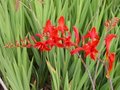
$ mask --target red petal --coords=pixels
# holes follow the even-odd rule
[[[62,48],[64,47],[64,45],[58,42],[56,44],[57,47]]]
[[[68,31],[68,28],[65,24],[64,29],[64,30]]]
[[[73,29],[75,34],[76,42],[77,46],[78,45],[80,41],[80,38],[78,30],[74,25]]]
[[[91,59],[95,60],[95,54],[93,53],[90,54]]]
[[[115,58],[115,53],[111,53],[111,55],[110,53],[108,57],[109,63],[109,65],[108,70],[111,71],[112,69]]]
[[[45,25],[43,33],[45,33],[49,32],[50,33],[54,28],[54,27],[49,19],[48,21],[47,19],[46,25]]]
[[[68,27],[65,25],[65,21],[63,16],[61,16],[58,21],[58,25],[57,30],[60,30],[64,36],[65,31],[68,31]]]
[[[64,26],[64,18],[65,17],[61,16],[58,21],[58,22],[60,26]]]
[[[48,20],[47,19],[46,26],[52,26],[51,22],[52,21]]]
[[[105,40],[106,48],[107,52],[109,52],[110,47],[110,43],[113,38],[116,38],[116,35],[114,34],[110,34],[106,36]]]
[[[47,41],[43,42],[39,42],[35,43],[34,48],[37,48],[41,51],[48,51],[52,49],[48,48],[48,46],[46,42]]]
[[[96,28],[94,27],[83,37],[86,38],[91,38],[92,40],[97,39],[99,39],[98,33],[96,32]]]
[[[91,42],[86,43],[88,44],[83,45],[83,48],[85,52],[85,56],[86,58],[89,54],[90,56],[93,60],[95,60],[95,56],[97,52],[98,54],[98,50],[96,49],[97,43],[98,45],[99,40],[95,40]]]
[[[77,53],[82,50],[84,49],[81,47],[79,47],[75,49],[70,52],[71,54],[72,55]]]
[[[93,47],[97,47],[97,46],[99,42],[99,40],[95,39],[97,40],[94,40],[92,41],[90,46]]]
[[[43,38],[42,34],[37,34],[35,35],[41,39]]]

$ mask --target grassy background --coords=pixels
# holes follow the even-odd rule
[[[37,33],[41,33],[47,19],[51,19],[53,24],[57,24],[58,18],[62,15],[65,17],[66,23],[71,31],[73,25],[77,26],[81,35],[85,35],[92,26],[96,26],[99,33],[101,42],[98,47],[98,50],[105,50],[105,46],[102,46],[103,42],[103,37],[106,31],[104,24],[105,21],[114,17],[120,17],[120,0],[0,0],[0,57],[0,75],[3,79],[5,83],[10,90],[39,90],[44,88],[50,88],[53,90],[92,90],[91,84],[86,71],[80,61],[76,55],[71,56],[68,50],[60,49],[56,48],[49,52],[45,52],[43,53],[33,48],[29,49],[23,48],[3,48],[4,44],[11,42],[13,43],[17,40],[18,41],[26,36],[33,35]],[[120,35],[119,31],[120,27],[120,23],[109,33],[114,33],[118,35],[116,40],[113,41],[111,45],[112,45],[111,50],[116,52],[116,58],[114,68],[111,75],[113,81],[113,85],[115,90],[120,90],[120,72],[119,67],[120,69]],[[109,84],[105,76],[105,71],[104,66],[100,65],[98,70],[96,86],[96,90],[109,90]],[[96,62],[92,61],[89,57],[85,59],[88,65],[93,76],[94,75],[94,71],[96,67]],[[101,57],[104,58],[104,52]],[[72,37],[74,41],[74,36],[72,36]]]

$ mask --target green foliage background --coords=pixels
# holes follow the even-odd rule
[[[37,33],[41,33],[46,21],[46,20],[50,19],[56,26],[58,18],[62,15],[65,17],[66,23],[71,31],[72,33],[72,26],[77,26],[81,35],[85,35],[92,26],[96,26],[99,33],[101,42],[98,47],[98,50],[105,50],[105,47],[101,44],[103,44],[103,37],[106,31],[104,24],[105,21],[114,17],[120,17],[120,0],[0,0],[0,57],[0,75],[3,79],[9,90],[41,90],[49,87],[53,90],[92,90],[91,84],[88,75],[81,62],[76,55],[71,56],[68,50],[61,49],[55,48],[52,51],[43,53],[33,48],[32,49],[22,48],[12,48],[8,49],[3,47],[6,43],[18,41],[26,36],[30,37],[30,35],[34,35]],[[114,90],[120,90],[120,69],[119,71],[120,65],[120,23],[110,32],[117,34],[117,39],[112,42],[111,46],[111,50],[116,52],[116,58],[114,68],[111,75],[113,82]],[[105,71],[103,66],[99,65],[98,73],[97,75],[96,90],[109,90],[109,84],[105,76]],[[96,62],[92,61],[89,57],[86,59],[86,63],[89,67],[91,73],[94,77],[94,71],[96,67]],[[16,1],[19,1],[17,5],[19,9],[16,9]],[[104,58],[104,52],[101,57]],[[74,36],[72,36],[72,37],[74,41]]]

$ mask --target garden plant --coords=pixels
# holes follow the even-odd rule
[[[0,90],[62,90],[120,90],[120,57],[119,59],[120,53],[120,0],[0,0]]]

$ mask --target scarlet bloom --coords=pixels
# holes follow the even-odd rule
[[[74,26],[73,28],[75,35],[76,41],[76,45],[78,45],[80,41],[80,38],[78,29]]]
[[[90,56],[94,61],[96,57],[96,55],[98,52],[96,48],[98,44],[99,40],[94,40],[94,41],[86,43],[86,44],[81,47],[79,47],[75,49],[70,52],[71,54],[72,55],[77,53],[81,51],[84,51],[85,52],[85,56],[86,58],[89,54]]]
[[[56,46],[62,48],[60,47],[65,47],[63,46],[61,40],[62,42],[63,38],[59,36],[59,33],[57,29],[55,27],[49,34],[47,42],[49,43],[51,47]]]
[[[99,42],[99,36],[97,32],[96,33],[96,28],[94,27],[84,36],[83,36],[82,40],[83,38],[83,43],[86,38],[90,38],[92,40],[89,41],[81,47],[79,47],[71,51],[71,53],[72,55],[78,53],[80,51],[84,51],[85,52],[85,56],[86,58],[89,54],[91,58],[91,59],[95,60],[96,59],[96,55],[98,52],[96,48]],[[74,26],[74,30],[76,37],[76,42],[79,42],[79,37],[78,32]]]
[[[96,48],[98,44],[99,40],[95,40],[91,42],[89,42],[83,46],[83,50],[85,51],[85,56],[91,55],[90,56],[94,61],[96,59],[96,55],[98,52],[98,50]]]
[[[60,48],[64,47],[62,43],[61,42],[62,38],[57,37],[54,37],[50,38],[46,41],[52,49],[53,46],[56,46]]]
[[[97,32],[96,33],[96,28],[94,27],[82,38],[89,38],[93,40],[95,39],[99,39],[99,36]]]
[[[36,48],[40,50],[41,51],[47,51],[51,50],[48,46],[48,45],[46,41],[44,42],[37,42],[35,43],[34,48]]]
[[[110,52],[110,43],[114,37],[115,39],[116,37],[116,35],[114,34],[110,34],[108,35],[107,35],[105,39],[106,51],[106,57],[108,61],[109,65],[108,67],[108,71],[106,77],[109,78],[110,71],[112,70],[113,65],[115,58],[115,54]]]
[[[60,37],[59,34],[58,30],[55,28],[49,33],[48,38],[56,38]]]
[[[61,31],[62,33],[63,35],[65,31],[68,31],[68,27],[65,25],[65,21],[63,16],[61,16],[58,21],[58,25],[57,29]]]
[[[113,38],[116,38],[116,35],[114,34],[110,34],[106,36],[105,40],[106,50],[107,55],[108,54],[110,50],[110,43]]]
[[[108,79],[110,77],[110,73],[113,67],[113,64],[115,60],[115,53],[109,53],[108,58],[107,56],[108,60],[108,65],[109,63],[108,70],[106,76]]]
[[[50,20],[47,20],[46,24],[44,28],[43,33],[48,33],[49,32],[50,33],[54,28],[54,27],[51,22]]]
[[[63,38],[63,43],[64,47],[76,46],[74,45],[76,44],[71,41],[71,35],[69,31],[68,33],[69,35],[68,36]]]

